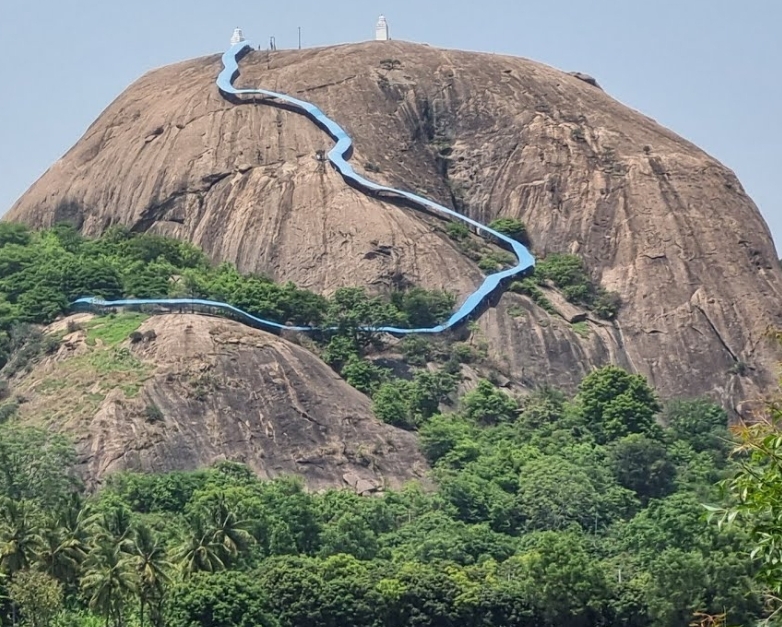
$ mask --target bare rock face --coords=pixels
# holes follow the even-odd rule
[[[571,388],[591,367],[611,361],[646,375],[664,396],[708,394],[731,407],[774,386],[776,355],[764,332],[782,321],[782,277],[768,227],[732,172],[691,144],[615,100],[586,80],[524,59],[436,49],[402,42],[368,43],[298,51],[252,52],[243,61],[238,86],[266,87],[314,102],[353,135],[355,169],[380,182],[425,194],[486,223],[501,215],[525,220],[537,255],[568,251],[580,254],[605,288],[620,292],[624,305],[615,324],[586,319],[589,333],[577,333],[567,320],[543,312],[523,297],[507,294],[479,320],[492,355],[513,382],[525,386],[552,384]],[[82,139],[16,203],[7,218],[40,227],[68,219],[93,236],[116,222],[193,241],[215,258],[325,293],[343,285],[362,285],[379,290],[407,284],[455,290],[464,298],[481,280],[481,273],[443,233],[443,222],[360,195],[314,155],[330,148],[333,142],[302,116],[250,100],[238,106],[224,101],[213,84],[221,62],[217,55],[156,70],[137,81],[99,117]]]
[[[13,394],[29,399],[19,408],[22,421],[45,421],[47,425],[75,436],[85,475],[92,481],[121,469],[154,472],[196,469],[225,459],[245,463],[264,479],[293,474],[302,476],[309,488],[348,487],[363,493],[376,492],[424,476],[427,468],[413,434],[385,425],[372,416],[370,401],[340,378],[308,350],[272,335],[217,318],[176,314],[152,317],[139,328],[140,341],[126,341],[118,347],[87,346],[83,330],[67,335],[58,354],[38,365],[31,373],[13,382]]]

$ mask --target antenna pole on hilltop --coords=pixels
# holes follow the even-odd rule
[[[301,27],[298,27],[298,48],[300,51],[301,47]]]

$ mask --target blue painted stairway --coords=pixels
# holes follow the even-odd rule
[[[224,97],[230,100],[240,99],[244,96],[263,96],[273,104],[282,103],[288,109],[304,115],[327,133],[336,142],[328,154],[329,161],[349,185],[370,196],[403,201],[408,206],[435,213],[472,225],[480,233],[487,234],[497,239],[514,253],[517,263],[512,268],[487,276],[481,285],[467,298],[444,324],[425,328],[378,327],[371,330],[399,335],[440,333],[457,325],[469,317],[510,279],[520,275],[534,267],[535,261],[529,250],[517,241],[480,223],[426,198],[407,192],[380,185],[356,173],[346,158],[352,147],[352,140],[342,127],[328,117],[315,105],[283,94],[261,89],[237,89],[233,83],[239,75],[239,59],[252,49],[249,42],[244,41],[231,47],[223,56],[223,68],[217,79],[217,86]],[[84,297],[71,304],[76,309],[137,308],[144,306],[157,306],[169,309],[183,309],[221,313],[251,326],[273,331],[287,330],[303,332],[328,330],[315,327],[289,326],[256,317],[227,303],[198,299],[130,299],[107,301],[92,297]]]

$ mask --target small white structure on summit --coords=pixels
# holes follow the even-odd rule
[[[237,27],[234,31],[230,41],[231,46],[234,46],[244,41],[245,41],[241,28]]]
[[[389,32],[389,27],[385,17],[381,14],[376,26],[376,34],[375,39],[378,41],[386,41],[390,39]]]

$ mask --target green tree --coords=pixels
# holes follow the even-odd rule
[[[436,564],[426,564],[409,562],[400,565],[395,575],[403,592],[396,603],[384,609],[386,613],[392,617],[392,625],[399,627],[406,625],[427,625],[433,627],[451,627],[459,624],[456,598],[458,591],[447,571]]]
[[[416,372],[413,379],[412,395],[410,401],[410,411],[415,421],[420,424],[427,420],[438,412],[441,404],[448,401],[449,397],[456,389],[459,381],[458,377],[442,369],[434,372],[423,370]]]
[[[455,518],[472,524],[488,523],[491,529],[516,535],[521,525],[521,521],[525,513],[515,496],[501,488],[498,483],[471,472],[444,473],[440,481],[442,498],[450,505],[449,509]]]
[[[347,383],[358,390],[367,394],[373,394],[388,376],[388,370],[375,365],[371,361],[362,358],[355,354],[352,354],[341,368],[340,373]]]
[[[4,572],[12,578],[17,572],[31,568],[35,561],[37,553],[43,543],[40,533],[41,513],[28,501],[18,501],[4,497],[0,503],[0,566]]]
[[[277,627],[277,622],[268,610],[267,594],[274,594],[269,589],[261,585],[258,578],[250,574],[232,571],[217,573],[198,573],[188,579],[173,586],[165,609],[165,624],[169,627],[192,627],[196,625],[215,627]]]
[[[40,532],[40,545],[37,551],[37,559],[38,567],[49,576],[64,584],[70,584],[75,582],[82,564],[86,557],[86,547],[79,529],[72,529],[62,515],[49,514],[45,519]]]
[[[76,455],[72,443],[63,437],[45,430],[13,424],[0,425],[0,493],[16,501],[25,500],[40,504],[42,508],[51,511],[55,509],[64,501],[68,500],[78,487],[78,483],[73,476],[72,469],[76,461]]]
[[[657,438],[659,431],[655,422],[655,415],[660,411],[661,407],[652,389],[641,375],[633,375],[615,366],[607,366],[596,370],[585,377],[579,386],[579,392],[576,400],[585,421],[600,444],[621,438],[632,433],[641,433]]]
[[[110,542],[105,540],[91,550],[85,564],[85,571],[80,585],[87,601],[89,608],[104,617],[106,626],[122,627],[125,606],[130,598],[135,592],[136,588],[132,563],[130,557]]]
[[[518,403],[510,396],[498,389],[487,380],[480,380],[476,389],[464,395],[462,399],[462,411],[466,417],[480,424],[487,425],[497,424],[501,422],[514,420],[518,412]]]
[[[32,239],[32,234],[26,226],[21,224],[4,221],[0,223],[0,248],[7,245],[28,246]]]
[[[7,244],[0,248],[0,291],[4,293],[10,302],[16,302],[17,298],[26,291],[35,287],[37,264],[42,262],[39,254],[33,247],[23,246],[16,244]]]
[[[617,486],[606,486],[596,482],[586,468],[557,456],[543,456],[524,464],[519,477],[519,508],[529,530],[563,530],[576,523],[586,530],[594,531],[605,527],[611,522],[625,515],[632,507],[632,499]]]
[[[546,625],[567,625],[575,627],[605,624],[608,597],[610,589],[602,566],[586,551],[584,538],[572,533],[544,532],[531,538],[529,548],[516,557],[509,560],[500,569],[500,576],[519,577],[524,596],[543,615]]]
[[[133,525],[131,512],[124,503],[109,502],[95,517],[94,538],[96,543],[101,546],[109,547],[116,552],[128,554],[132,551]]]
[[[354,513],[346,512],[334,520],[324,525],[320,539],[321,546],[320,554],[325,556],[339,554],[348,554],[362,560],[371,560],[376,556],[378,549],[377,537],[365,519]]]
[[[220,551],[223,563],[228,564],[234,562],[241,553],[247,550],[254,540],[248,530],[249,522],[239,518],[235,509],[227,500],[223,494],[218,493],[198,503],[202,505],[204,514],[207,518],[213,537],[213,541]]]
[[[716,529],[704,524],[704,508],[697,496],[686,492],[678,492],[664,498],[651,500],[647,507],[638,512],[633,518],[615,526],[612,530],[616,537],[616,544],[614,548],[619,549],[625,554],[632,555],[637,562],[646,566],[652,562],[663,548],[676,548],[684,551],[697,550],[708,552],[716,543]]]
[[[432,358],[434,350],[430,341],[419,336],[408,335],[402,341],[400,345],[400,349],[405,358],[405,360],[408,364],[416,366],[425,366],[428,361]]]
[[[663,423],[669,428],[669,437],[688,443],[696,452],[709,451],[722,456],[727,454],[732,447],[732,437],[728,430],[728,416],[723,408],[705,399],[674,399],[666,404],[662,414]]]
[[[452,239],[458,241],[462,241],[469,238],[470,232],[469,228],[461,221],[451,221],[446,226],[446,234]]]
[[[551,254],[540,260],[535,269],[536,277],[551,281],[554,285],[562,290],[564,296],[570,301],[579,304],[590,305],[594,294],[594,288],[580,257],[569,254]]]
[[[529,244],[527,229],[525,223],[519,219],[508,217],[494,219],[489,225],[490,228],[514,239],[524,244]]]
[[[279,547],[285,547],[285,551],[275,551],[271,545],[271,554],[289,553],[312,554],[317,551],[321,529],[314,500],[307,492],[300,478],[285,478],[264,484],[259,495],[261,503],[265,510],[273,513],[270,522],[277,530],[277,541],[280,542]]]
[[[649,567],[650,578],[645,595],[648,600],[650,614],[656,625],[671,627],[688,624],[695,612],[707,609],[706,587],[704,580],[706,569],[703,557],[697,552],[678,549],[667,549],[659,552]],[[715,608],[718,612],[724,608]]]
[[[736,523],[748,534],[751,548],[751,556],[758,565],[758,579],[767,589],[774,606],[779,610],[782,594],[782,492],[782,406],[771,404],[767,418],[751,425],[743,425],[735,429],[737,444],[734,452],[737,458],[736,472],[722,483],[725,505],[721,507],[709,507],[712,516],[716,518],[720,526]]]
[[[614,442],[610,450],[610,457],[616,479],[620,485],[636,493],[644,505],[650,498],[659,498],[667,495],[673,490],[676,471],[674,464],[668,459],[666,447],[659,441],[653,440],[642,434],[634,433]]]
[[[40,323],[49,323],[66,311],[69,303],[62,291],[45,285],[41,285],[21,294],[17,300],[19,316],[21,321]]]
[[[422,450],[430,463],[434,464],[463,442],[471,443],[476,439],[475,426],[471,423],[452,414],[450,415],[435,415],[419,429],[419,439]]]
[[[214,532],[202,515],[192,514],[188,518],[188,527],[183,542],[179,545],[174,554],[175,561],[179,566],[184,577],[187,578],[198,572],[207,572],[212,573],[224,570],[226,566],[221,557],[222,548],[216,540]]]
[[[34,627],[48,627],[53,617],[62,609],[63,599],[63,592],[62,585],[55,579],[45,573],[28,570],[24,570],[17,573],[8,588],[9,595],[20,611],[24,624]]]
[[[259,573],[259,581],[268,598],[270,611],[277,617],[283,627],[306,627],[320,622],[323,610],[327,602],[325,598],[324,584],[317,561],[311,558],[300,556],[272,557],[265,561],[263,569]]]
[[[174,514],[184,511],[186,505],[198,490],[203,489],[214,473],[213,469],[196,471],[177,471],[161,474],[129,473],[118,473],[107,476],[105,492],[114,493],[134,511],[142,513],[163,512]]]
[[[126,296],[136,298],[163,298],[167,296],[172,276],[176,268],[165,262],[155,262],[137,261],[128,263],[123,272],[123,290]]]
[[[186,576],[199,572],[215,572],[223,570],[236,562],[255,540],[249,531],[250,522],[239,518],[235,505],[229,502],[223,490],[207,490],[193,499],[188,506],[188,517],[189,527],[185,540],[176,552],[176,559]]]
[[[58,247],[70,253],[76,253],[80,252],[84,239],[77,229],[71,224],[62,222],[55,225],[43,233],[43,238],[51,238],[55,240]]]
[[[373,409],[376,416],[384,422],[407,429],[413,429],[422,424],[432,416],[438,412],[440,406],[456,388],[458,381],[455,376],[441,370],[436,372],[422,371],[416,373],[412,381],[398,379],[382,383],[373,396]]]
[[[431,290],[416,287],[411,289],[392,293],[391,302],[407,319],[407,324],[412,328],[429,328],[446,321],[451,314],[456,303],[456,297],[450,292]]]
[[[413,394],[414,383],[402,380],[394,380],[396,381],[383,383],[373,395],[373,410],[376,416],[385,423],[406,429],[414,429],[417,425],[413,414],[411,401]]]
[[[140,627],[144,627],[145,609],[150,607],[152,621],[154,625],[158,626],[162,624],[162,604],[166,587],[170,580],[169,573],[171,566],[167,559],[165,549],[150,528],[144,525],[140,525],[135,528],[130,557],[136,578],[136,590],[139,602],[139,621]]]
[[[94,296],[109,300],[120,299],[123,295],[123,283],[119,272],[108,259],[94,259],[79,257],[67,264],[64,274],[63,289],[64,294],[68,301],[72,301],[78,298],[86,296]]]
[[[384,326],[395,325],[400,325],[404,323],[404,315],[393,305],[384,301],[380,297],[370,298],[363,288],[339,288],[334,293],[327,308],[324,323],[326,327],[333,328],[336,334],[349,338],[353,346],[357,352],[372,343],[378,342],[378,333],[374,329]]]

